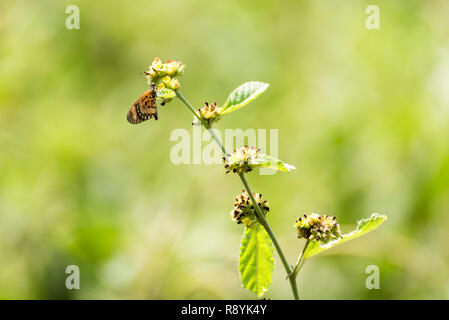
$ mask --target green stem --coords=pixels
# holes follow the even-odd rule
[[[198,114],[194,108],[185,98],[177,89],[176,94],[177,96],[187,107],[201,123],[205,126],[206,126],[206,124],[203,120]]]
[[[307,248],[310,243],[310,240],[307,239],[303,249],[298,257],[295,267],[294,267],[292,272],[288,275],[289,280],[295,284],[296,287],[297,283],[296,279],[299,272],[303,266],[305,262],[305,258],[304,255]],[[296,300],[299,300],[299,296],[298,299]]]
[[[292,290],[293,294],[295,300],[299,300],[299,295],[295,277],[292,277],[293,271],[288,263],[282,250],[278,242],[262,212],[258,204],[254,198],[252,191],[244,175],[245,174],[240,173],[239,176],[245,188],[249,195],[251,200],[255,207],[259,221],[264,228],[271,239],[276,249],[284,267],[288,276]],[[216,136],[214,132],[211,128],[198,114],[194,108],[177,89],[176,94],[177,96],[209,132],[213,138],[220,147],[225,155],[228,154],[220,139]]]
[[[223,154],[227,155],[229,153],[227,153],[225,148],[220,140],[215,134],[214,132],[208,124],[208,123],[203,120],[198,114],[194,108],[185,98],[177,89],[176,93],[177,97],[181,100],[194,115],[208,131],[209,133],[213,138],[222,150]]]
[[[287,275],[289,275],[293,272],[282,250],[265,217],[257,202],[254,197],[253,193],[243,173],[239,173],[239,176],[252,202],[255,206],[258,218],[258,219],[261,224],[265,229],[267,233],[270,237],[276,249],[286,271]],[[295,300],[299,300],[299,295],[297,285],[295,279],[291,277],[289,277],[290,282]]]
[[[291,275],[291,277],[296,278],[296,277],[303,265],[305,261],[304,254],[307,248],[310,243],[310,241],[308,238],[303,249],[298,257],[298,259]]]

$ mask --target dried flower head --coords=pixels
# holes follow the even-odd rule
[[[238,149],[234,149],[233,153],[222,158],[225,164],[226,173],[229,173],[231,171],[235,173],[244,173],[252,171],[254,166],[256,163],[256,159],[260,150],[261,149],[251,146],[252,147],[243,146]]]
[[[231,212],[231,218],[239,224],[251,225],[255,221],[257,221],[257,215],[255,207],[252,202],[246,190],[243,190],[241,194],[237,195],[235,199],[234,208]],[[267,200],[263,200],[261,194],[257,193],[253,193],[254,198],[265,216],[269,211],[269,205]]]
[[[205,102],[204,106],[198,110],[199,112],[200,117],[210,126],[213,122],[215,122],[219,120],[219,116],[218,114],[219,108],[216,107],[216,103],[209,104],[208,102]]]
[[[315,239],[323,243],[326,243],[330,241],[335,240],[341,237],[341,232],[340,227],[334,216],[325,215],[321,216],[315,213],[309,215],[305,215],[297,220],[295,226],[298,232],[298,238],[304,238],[309,240],[313,240]]]

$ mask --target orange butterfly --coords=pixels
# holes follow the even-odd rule
[[[149,119],[153,117],[158,120],[157,106],[156,101],[156,93],[154,84],[151,84],[150,90],[147,91],[138,98],[133,104],[127,114],[127,120],[132,124],[137,124]]]

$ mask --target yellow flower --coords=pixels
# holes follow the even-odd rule
[[[149,66],[149,70],[144,72],[147,77],[149,83],[154,83],[159,87],[161,80],[165,87],[174,90],[178,89],[180,86],[180,84],[176,77],[182,74],[184,70],[184,66],[182,62],[178,61],[170,60],[163,62],[160,58],[156,57],[153,61],[151,65]]]
[[[256,163],[256,159],[260,150],[261,149],[251,146],[252,147],[243,146],[236,150],[230,155],[224,157],[223,160],[225,164],[226,173],[229,173],[231,171],[235,173],[244,173],[252,171],[253,167]]]
[[[218,114],[219,108],[216,107],[216,103],[209,104],[208,102],[205,102],[204,106],[198,110],[200,116],[208,125],[209,126],[214,122],[218,121],[219,120],[219,116]]]

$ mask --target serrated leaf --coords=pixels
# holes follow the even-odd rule
[[[260,167],[269,168],[284,172],[289,172],[296,169],[295,166],[285,163],[282,161],[271,156],[264,154],[259,154],[256,158],[252,165],[256,167]]]
[[[272,282],[274,267],[274,249],[270,238],[263,227],[259,223],[255,222],[246,227],[241,243],[239,262],[239,269],[241,282],[243,287],[255,293],[260,297],[269,288]]]
[[[243,84],[231,92],[222,108],[220,108],[219,114],[222,115],[230,113],[243,107],[256,98],[261,94],[268,88],[269,84],[257,81],[253,81],[251,82],[247,82]]]
[[[176,95],[175,91],[174,91],[170,89],[164,88],[165,89],[158,90],[157,93],[157,97],[165,99],[171,99],[175,97]]]
[[[375,229],[380,226],[383,222],[387,220],[387,216],[384,215],[372,214],[371,217],[362,220],[358,222],[357,228],[351,232],[342,236],[340,239],[332,241],[322,246],[318,241],[314,240],[310,242],[304,254],[304,258],[309,258],[312,256],[334,247],[348,241],[359,237]]]

